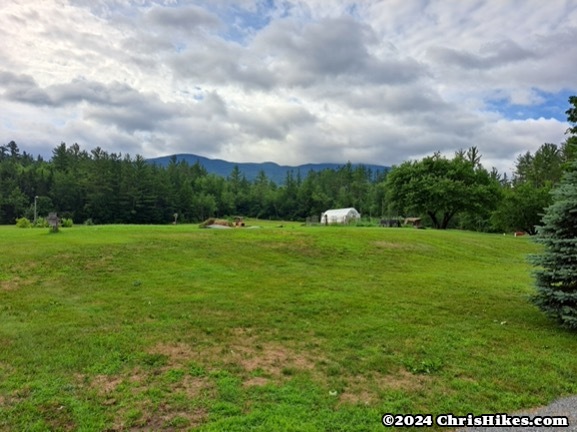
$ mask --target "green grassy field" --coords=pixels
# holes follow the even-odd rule
[[[303,227],[293,224],[268,223],[260,229],[202,230],[194,226],[96,226],[65,229],[50,235],[45,229],[0,228],[0,431],[110,431],[135,430],[268,431],[381,431],[380,418],[384,412],[454,414],[507,412],[543,404],[564,395],[577,393],[576,335],[559,329],[527,301],[533,289],[526,255],[539,249],[527,238],[449,231],[371,228]]]

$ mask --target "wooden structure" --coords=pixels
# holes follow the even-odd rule
[[[421,218],[411,217],[409,218],[405,218],[404,223],[404,225],[410,225],[416,228],[419,228],[421,225]]]
[[[401,220],[397,218],[394,218],[390,219],[381,219],[380,222],[380,226],[383,227],[401,227]]]

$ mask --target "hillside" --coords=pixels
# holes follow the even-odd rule
[[[321,171],[327,169],[331,169],[336,170],[345,164],[324,163],[316,164],[307,164],[295,166],[291,166],[279,165],[273,162],[253,163],[239,163],[231,162],[219,159],[212,159],[193,154],[178,154],[148,159],[149,162],[163,166],[167,166],[172,158],[176,157],[176,161],[186,161],[190,166],[198,162],[210,173],[225,177],[229,176],[236,165],[239,169],[249,181],[254,180],[260,171],[264,171],[268,178],[278,184],[282,183],[286,177],[287,173],[292,171],[295,175],[299,172],[304,176],[310,171]],[[387,171],[391,167],[369,164],[351,164],[353,168],[362,165],[374,172],[374,173]]]
[[[0,242],[5,246],[0,257],[0,431],[52,430],[291,431],[376,431],[408,429],[382,429],[381,416],[385,413],[477,414],[514,411],[542,405],[561,396],[577,393],[577,341],[573,333],[562,331],[526,300],[533,290],[527,255],[539,249],[529,238],[454,231],[419,230],[398,228],[308,227],[293,223],[245,220],[261,229],[201,230],[195,225],[136,226],[132,225],[75,226],[50,235],[47,230],[0,227]]]

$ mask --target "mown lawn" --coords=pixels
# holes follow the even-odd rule
[[[528,238],[460,232],[405,229],[279,226],[271,223],[259,229],[202,230],[194,226],[78,226],[50,235],[45,229],[0,228],[0,431],[115,431],[128,430],[277,431],[380,431],[382,413],[497,413],[540,405],[564,395],[577,393],[577,335],[559,329],[527,301],[533,289],[526,256],[539,250]]]

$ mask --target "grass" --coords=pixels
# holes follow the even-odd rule
[[[52,235],[43,230],[0,226],[0,431],[198,430],[203,431],[381,431],[380,416],[385,413],[502,413],[544,404],[560,396],[577,393],[577,364],[573,361],[577,345],[576,335],[559,329],[526,300],[533,290],[526,255],[539,249],[526,238],[462,232],[380,228],[303,227],[298,224],[255,222],[261,229],[201,230],[194,226],[80,226]]]

